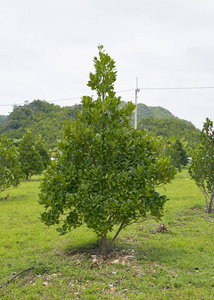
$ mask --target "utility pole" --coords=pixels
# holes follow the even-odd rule
[[[135,113],[135,129],[137,129],[137,102],[138,92],[140,92],[140,89],[138,89],[138,78],[136,78],[136,82],[135,97],[135,106],[136,104]]]

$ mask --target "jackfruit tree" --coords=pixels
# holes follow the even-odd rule
[[[122,229],[135,222],[143,220],[150,214],[158,219],[163,215],[166,196],[158,193],[155,189],[161,184],[165,184],[171,181],[176,171],[170,164],[170,158],[159,154],[159,140],[143,130],[135,130],[131,123],[131,115],[135,107],[130,101],[124,108],[119,106],[121,100],[114,91],[114,85],[117,73],[114,60],[104,51],[103,46],[98,46],[99,56],[94,58],[95,73],[90,73],[88,86],[97,92],[97,99],[85,95],[82,99],[82,108],[77,121],[72,124],[67,123],[64,129],[64,136],[59,145],[59,154],[57,160],[52,162],[46,173],[42,183],[39,198],[39,203],[44,206],[45,210],[41,217],[42,221],[47,225],[59,224],[58,233],[63,234],[84,224],[95,232],[100,239],[100,250],[101,254],[107,254],[112,244]],[[107,241],[107,234],[114,231],[114,235],[111,241]]]

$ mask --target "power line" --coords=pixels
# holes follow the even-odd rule
[[[202,89],[214,89],[214,86],[200,87],[196,87],[192,86],[194,87],[148,87],[150,88],[142,87],[138,89],[145,90],[185,90]],[[133,91],[135,91],[135,89],[127,89],[129,90],[125,90],[117,91],[117,93]]]
[[[57,99],[53,100],[48,100],[50,101],[45,100],[43,101],[50,102],[58,102],[63,101],[74,100],[81,99],[81,97],[72,97],[74,98],[70,97],[72,98]],[[17,103],[19,104],[14,103],[12,104],[0,104],[0,106],[4,107],[2,106],[6,106],[5,107],[16,105],[22,105],[26,103]]]
[[[214,89],[214,86],[207,86],[205,87],[201,86],[197,87],[193,86],[194,87],[148,87],[150,88],[143,87],[139,89],[144,90],[191,90],[208,89]],[[83,97],[72,97],[68,98],[60,99],[48,100],[50,101],[44,100],[47,102],[57,102],[73,100],[81,99]],[[19,104],[14,103],[12,104],[0,104],[0,107],[7,107],[15,105],[22,105],[25,103],[17,103]],[[135,91],[135,89],[126,89],[128,90],[115,91],[118,93],[128,92]]]
[[[116,91],[116,93],[128,92],[136,90],[134,89],[128,89],[126,90]]]
[[[170,87],[172,88],[167,87],[159,88],[155,87],[147,88],[141,88],[139,89],[146,90],[186,90],[201,89],[214,89],[214,86],[209,86],[211,87]]]
[[[72,98],[68,98],[62,99],[50,100],[46,102],[57,102],[71,100],[75,100],[83,98],[81,97],[74,97]]]

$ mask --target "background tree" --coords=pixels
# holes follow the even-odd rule
[[[48,226],[62,222],[62,226],[57,229],[61,234],[84,224],[95,231],[100,240],[100,247],[101,253],[106,254],[109,248],[121,230],[134,222],[145,219],[148,213],[157,218],[162,216],[166,197],[156,192],[155,188],[160,184],[168,183],[174,176],[175,170],[169,166],[169,158],[159,155],[159,141],[142,130],[135,130],[130,123],[132,112],[135,106],[130,102],[125,106],[119,109],[120,99],[115,96],[114,85],[116,78],[115,62],[103,51],[103,47],[99,46],[99,57],[94,58],[95,73],[90,73],[90,79],[87,85],[97,92],[98,97],[95,101],[90,97],[84,96],[82,100],[83,109],[79,114],[79,119],[71,125],[67,123],[64,132],[64,137],[59,146],[60,150],[58,160],[52,163],[46,174],[42,184],[39,203],[45,206],[45,211],[42,215],[42,221]],[[106,237],[107,233],[113,230],[114,225],[120,226],[108,247]]]
[[[50,163],[51,162],[50,157],[47,150],[44,146],[43,141],[41,137],[41,135],[39,135],[39,137],[36,143],[35,144],[35,148],[38,152],[41,158],[42,163],[44,167],[45,170]]]
[[[197,147],[193,153],[189,169],[190,176],[195,180],[196,184],[204,194],[207,209],[208,213],[212,213],[212,208],[214,196],[214,133],[213,122],[208,118],[207,118],[200,135],[201,144]]]
[[[10,139],[7,138],[2,135],[0,139],[0,188],[0,192],[1,192],[10,186],[17,186],[19,183],[22,176],[20,165],[18,159],[18,154],[17,150]]]
[[[18,147],[19,153],[19,160],[21,165],[21,169],[24,174],[25,174],[26,179],[29,179],[32,175],[39,174],[44,170],[44,168],[41,157],[39,153],[36,149],[35,144],[32,133],[28,130],[24,136]]]
[[[171,158],[170,164],[177,168],[178,172],[179,170],[180,172],[182,167],[187,165],[188,161],[187,153],[186,153],[185,149],[186,143],[177,137],[173,136],[168,140],[164,139],[165,154]]]

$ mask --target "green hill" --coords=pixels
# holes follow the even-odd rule
[[[7,116],[3,116],[2,120],[2,124],[0,124],[0,134],[4,134],[8,137],[16,140],[22,138],[27,129],[31,130],[35,137],[37,138],[39,134],[41,135],[45,145],[47,148],[52,149],[57,146],[57,141],[61,139],[62,135],[62,130],[66,120],[73,122],[77,119],[78,113],[81,109],[81,104],[65,107],[60,107],[59,105],[51,104],[45,101],[35,100],[29,104],[27,103],[22,106],[15,106],[12,113]],[[155,135],[161,135],[169,137],[176,135],[184,138],[192,146],[193,144],[198,142],[198,136],[200,131],[196,129],[194,125],[187,121],[176,118],[171,112],[161,107],[150,107],[140,103],[138,106],[138,128],[146,129]],[[125,106],[126,102],[122,101],[121,106]],[[134,119],[134,113],[133,115],[133,121]]]
[[[146,118],[152,116],[155,118],[160,118],[171,119],[176,117],[172,114],[172,113],[167,110],[163,108],[158,106],[159,107],[151,107],[141,103],[139,103],[137,107],[137,113],[138,119],[142,118]]]

